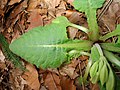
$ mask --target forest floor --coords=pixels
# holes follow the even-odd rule
[[[22,64],[26,67],[27,71],[23,71],[20,69],[15,67],[10,60],[8,60],[5,56],[1,49],[0,52],[0,90],[99,90],[99,86],[98,85],[94,85],[89,82],[88,85],[82,85],[82,87],[79,83],[79,76],[84,74],[85,69],[88,61],[88,57],[86,56],[82,56],[78,58],[74,58],[70,63],[66,65],[62,65],[60,68],[54,69],[49,69],[45,70],[37,68],[29,63],[22,59],[21,60]],[[9,43],[10,43],[19,37],[33,28],[39,26],[43,26],[47,24],[51,23],[52,20],[59,16],[66,16],[69,20],[71,22],[88,28],[87,20],[85,14],[79,12],[75,10],[72,2],[75,0],[0,0],[0,33],[2,33],[8,42]],[[120,0],[106,0],[106,1],[103,7],[97,11],[97,16],[99,27],[100,33],[103,35],[114,30],[115,30],[117,24],[120,24]],[[68,27],[67,30],[69,38],[74,39],[86,39],[87,37],[84,33],[77,29],[72,27]]]

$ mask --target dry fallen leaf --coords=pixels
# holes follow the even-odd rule
[[[27,63],[26,68],[28,71],[25,71],[25,72],[22,76],[30,87],[31,87],[31,89],[35,90],[39,90],[40,86],[40,83],[38,79],[38,73],[34,66],[30,64],[28,64]]]
[[[62,66],[61,69],[59,71],[61,75],[66,76],[68,75],[71,79],[74,79],[79,76],[76,70],[77,65],[78,67],[79,61],[77,59],[73,59],[72,61],[71,59],[71,63],[67,65],[66,64],[63,68]]]
[[[68,36],[70,39],[74,39],[76,35],[76,34],[78,31],[78,29],[73,27],[68,27]]]
[[[60,84],[60,80],[59,76],[58,76],[54,73],[49,72],[46,77],[44,81],[45,83],[46,88],[48,88],[50,90],[62,90]]]
[[[5,8],[8,1],[9,0],[0,0],[0,9],[3,10]]]
[[[8,17],[7,16],[6,23],[6,28],[12,27],[13,29],[13,24],[14,26],[19,19],[20,19],[20,15],[24,10],[27,6],[27,1],[26,0],[24,1],[18,5],[13,9]]]
[[[59,5],[61,0],[44,0],[44,1],[48,7],[48,9],[53,9],[57,6]]]
[[[99,85],[97,84],[90,84],[90,86],[91,90],[100,90]]]
[[[72,80],[66,77],[61,76],[60,81],[61,79],[61,84],[62,90],[76,90],[76,86],[74,84],[74,80]]]
[[[36,10],[34,9],[30,14],[30,16],[27,21],[28,22],[30,22],[30,26],[29,24],[28,29],[29,30],[35,27],[42,26],[43,26],[43,22],[42,18],[40,14],[37,10],[36,8]]]
[[[10,3],[9,1],[8,5],[12,5],[16,3],[18,3],[22,0],[10,0]]]
[[[0,49],[0,62],[4,62],[5,57]]]
[[[118,21],[115,21],[119,18],[115,18],[119,16],[120,16],[120,13],[118,16],[117,14],[119,13],[120,7],[119,1],[120,2],[119,0],[117,1],[118,0],[113,0],[113,1],[106,12],[104,14],[101,18],[100,21],[101,24],[102,22],[103,24],[102,26],[102,24],[101,25],[102,28],[104,26],[103,25],[106,27],[107,30],[104,31],[105,33],[113,31],[114,29],[115,31],[116,26],[116,22]],[[102,33],[105,34],[103,32],[104,28],[103,28],[102,29]],[[107,31],[108,32],[106,32],[106,31]]]
[[[9,74],[9,82],[8,83],[12,85],[10,87],[14,90],[24,90],[21,88],[24,88],[24,84],[26,84],[26,81],[23,80],[23,78],[21,78],[21,76],[23,72],[23,71],[20,70],[16,68],[17,69],[11,69],[9,72],[8,70]]]
[[[0,71],[0,72],[4,71],[4,70],[6,67],[5,63],[3,61],[2,63],[0,58]],[[1,80],[0,79],[0,81],[1,81]]]
[[[73,7],[73,1],[75,0],[67,0],[68,4],[69,2]]]
[[[71,67],[68,67],[66,66],[62,68],[62,72],[66,74],[72,79],[74,79],[79,76],[75,71],[75,68]]]
[[[40,2],[40,0],[29,0],[29,7],[28,5],[27,11],[33,11],[37,6]]]

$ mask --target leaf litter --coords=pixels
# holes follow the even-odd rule
[[[87,24],[86,19],[84,15],[74,10],[72,1],[73,2],[75,0],[29,0],[29,2],[26,0],[1,0],[0,3],[0,18],[1,22],[0,27],[0,32],[5,36],[9,43],[20,36],[20,35],[37,26],[42,26],[51,23],[52,20],[57,16],[65,15],[71,22],[88,27]],[[33,90],[31,89],[38,90],[76,90],[76,89],[80,90],[84,89],[79,85],[78,79],[79,75],[83,75],[88,59],[88,58],[84,56],[71,60],[70,64],[62,66],[59,69],[51,70],[50,69],[46,70],[39,69],[34,66],[29,64],[23,60],[21,59],[23,63],[23,65],[29,70],[24,72],[20,70],[15,68],[12,63],[8,62],[4,57],[6,57],[2,54],[0,54],[0,83],[0,89],[5,90],[3,89],[16,90]],[[102,16],[99,22],[99,27],[101,31],[101,34],[107,34],[105,33],[110,32],[115,29],[116,24],[120,23],[120,17],[119,19],[120,13],[119,14],[120,8],[120,4],[119,0],[113,0],[113,1],[109,6],[108,8]],[[83,33],[78,30],[73,30],[74,28],[69,27],[68,30],[69,38],[74,39],[76,38],[81,39],[87,38]],[[91,86],[86,86],[84,90],[99,90],[98,86],[96,85],[89,85]],[[106,0],[106,4],[108,1],[110,0]],[[100,14],[99,11],[98,14]]]

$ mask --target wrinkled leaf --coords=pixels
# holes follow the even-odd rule
[[[26,60],[31,63],[36,65],[38,67],[46,68],[51,67],[53,68],[58,67],[64,62],[69,59],[68,58],[67,53],[72,50],[83,50],[87,51],[90,50],[92,42],[91,44],[91,42],[86,40],[87,41],[79,40],[71,40],[67,38],[66,27],[68,25],[64,26],[63,23],[52,23],[52,24],[44,26],[45,27],[38,27],[31,30],[27,33],[26,33],[18,39],[14,41],[14,42],[10,44],[10,47],[11,51],[12,51]]]
[[[114,36],[120,35],[120,24],[116,26],[118,27],[113,31],[105,35],[100,37],[100,41],[101,40],[105,41],[107,39]]]

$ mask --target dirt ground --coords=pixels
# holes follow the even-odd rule
[[[84,74],[85,69],[88,61],[88,57],[86,56],[82,56],[78,58],[74,58],[70,63],[66,65],[62,65],[60,68],[54,69],[49,69],[45,70],[38,68],[35,67],[37,66],[32,65],[21,58],[20,60],[25,67],[26,67],[27,71],[23,71],[20,69],[15,67],[9,59],[5,57],[4,53],[1,49],[0,51],[0,90],[99,90],[99,86],[98,85],[94,85],[89,82],[88,85],[80,85],[79,82],[79,76]],[[0,0],[0,33],[2,33],[8,42],[9,43],[10,43],[19,37],[33,28],[39,26],[43,26],[47,24],[51,23],[52,20],[59,16],[66,16],[69,20],[70,22],[87,27],[89,27],[88,26],[85,14],[79,12],[75,10],[72,2],[75,0]],[[97,17],[99,26],[100,34],[104,35],[105,34],[114,30],[115,29],[117,24],[120,24],[120,0],[106,0],[104,6],[97,11]],[[67,27],[68,36],[69,38],[74,39],[87,39],[87,36],[82,32],[75,28],[71,27],[69,27],[68,29]],[[119,72],[115,72],[119,74],[120,74]]]

